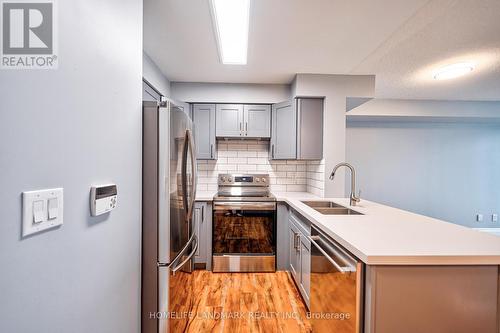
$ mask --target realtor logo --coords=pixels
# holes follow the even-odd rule
[[[1,68],[8,69],[57,69],[56,41],[56,30],[54,10],[55,4],[52,0],[32,2],[18,1],[3,1],[1,4],[2,11],[1,15],[2,21],[2,51]]]

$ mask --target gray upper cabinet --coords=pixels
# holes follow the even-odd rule
[[[297,110],[297,122],[298,126],[297,135],[297,159],[304,160],[317,160],[323,158],[323,104],[324,100],[321,98],[299,98],[296,100]]]
[[[216,104],[216,137],[237,137],[260,138],[269,138],[271,130],[271,112],[270,105],[254,105],[232,104]]]
[[[243,114],[243,105],[239,104],[216,104],[216,137],[239,137],[243,136],[244,115]]]
[[[271,159],[319,160],[323,158],[323,98],[297,98],[291,101],[287,101],[273,105],[272,112],[272,128],[270,154]]]
[[[295,100],[294,100],[272,105],[272,129],[270,153],[270,159],[296,159],[297,155],[296,156],[297,143],[296,139],[297,127],[297,122]]]
[[[244,131],[246,137],[257,138],[269,138],[271,133],[271,110],[270,105],[244,105]]]
[[[216,108],[215,104],[194,104],[192,108],[195,132],[195,140],[197,151],[197,159],[217,159],[216,146]]]

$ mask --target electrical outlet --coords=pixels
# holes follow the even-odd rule
[[[498,222],[498,214],[494,213],[493,215],[492,213],[491,220],[493,222]]]
[[[476,216],[476,221],[478,222],[482,222],[483,220],[483,214],[479,214],[479,212]]]

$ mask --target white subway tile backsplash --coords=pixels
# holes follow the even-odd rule
[[[277,178],[277,184],[281,184],[285,185],[290,184],[295,184],[295,179],[291,178]]]
[[[257,170],[257,166],[256,165],[248,164],[238,164],[238,171],[255,171]]]
[[[282,192],[287,191],[294,192],[298,192],[306,191],[319,196],[323,196],[324,180],[324,161],[318,161],[274,160],[269,161],[269,142],[256,140],[226,140],[217,142],[218,160],[202,160],[198,161],[198,182],[197,189],[200,191],[217,191],[217,178],[219,173],[267,173],[270,177],[271,190],[277,192]]]
[[[285,164],[287,165],[277,165],[277,170],[280,171],[296,171],[296,165],[291,165]]]
[[[276,192],[286,192],[287,190],[287,185],[271,185],[271,191]],[[297,191],[295,192],[303,191],[303,188],[302,190]]]
[[[296,185],[297,184],[307,185],[307,179],[305,178],[295,178]]]
[[[227,163],[232,164],[247,164],[247,158],[238,157],[236,158],[227,158]]]
[[[269,152],[267,150],[265,151],[258,151],[257,154],[258,157],[267,158],[268,160],[269,156]]]
[[[238,152],[238,157],[257,157],[257,152],[255,151],[238,151],[237,154]]]
[[[208,170],[212,168],[212,167],[207,164],[200,164],[198,161],[198,169],[199,171],[204,170]]]
[[[257,170],[260,171],[265,172],[265,171],[269,172],[273,171],[273,167],[272,169],[271,165],[266,165],[262,164],[264,165],[257,165]]]
[[[237,157],[238,155],[238,151],[218,150],[218,157]],[[226,148],[227,150],[227,147]]]
[[[307,180],[307,191],[317,196],[324,197],[325,168],[324,159],[320,161],[307,161],[307,169],[306,167],[307,172],[306,176]]]
[[[297,165],[297,171],[306,171],[307,169],[307,165]]]
[[[196,187],[197,191],[208,191],[207,188],[207,184],[201,184],[198,182]]]
[[[287,192],[304,192],[304,185],[287,185],[286,184]]]
[[[248,148],[248,151],[262,152],[266,152],[268,148],[267,147],[266,145],[258,144],[251,144],[253,145],[248,145],[247,150]]]
[[[228,144],[227,146],[227,150],[238,151],[244,151],[248,150],[246,144],[234,143],[232,144]]]
[[[219,166],[218,164],[217,170],[222,171],[237,170],[237,165],[235,164],[220,164]]]
[[[269,163],[268,159],[264,158],[253,158],[249,157],[247,163],[250,164],[267,165],[269,165]]]

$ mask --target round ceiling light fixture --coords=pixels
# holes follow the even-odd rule
[[[434,79],[439,80],[446,80],[456,78],[468,74],[474,70],[474,64],[470,62],[460,62],[462,63],[457,63],[445,66],[436,71],[434,75]]]

